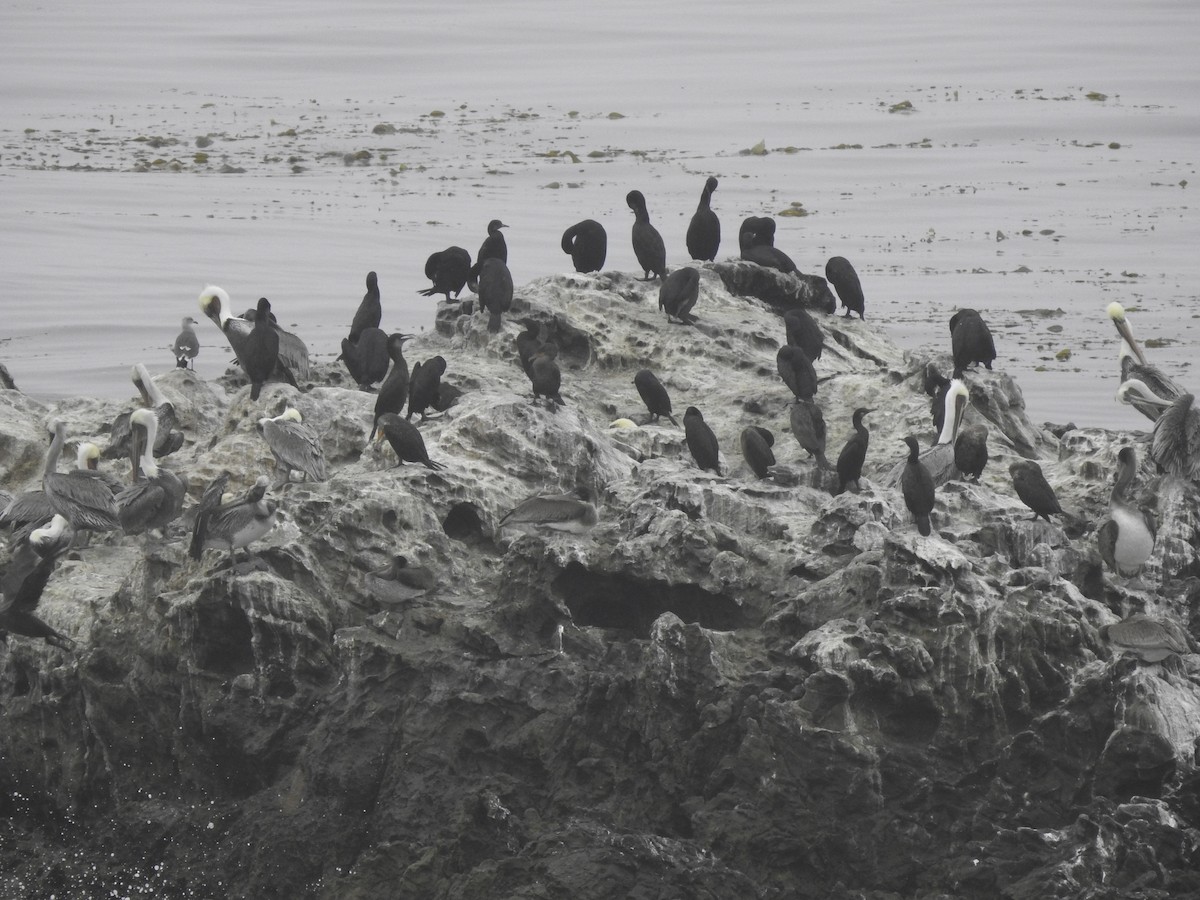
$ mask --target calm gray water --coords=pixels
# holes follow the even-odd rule
[[[563,228],[585,216],[602,220],[610,234],[609,268],[634,270],[625,192],[642,189],[675,265],[685,261],[683,234],[705,177],[715,173],[728,254],[741,218],[801,207],[808,216],[779,219],[779,243],[805,271],[819,272],[830,254],[852,258],[864,281],[870,317],[905,346],[948,348],[948,314],[961,304],[981,308],[995,331],[1002,367],[1019,378],[1033,419],[1140,428],[1140,417],[1116,404],[1116,343],[1103,309],[1113,298],[1125,303],[1140,337],[1160,339],[1152,358],[1188,384],[1197,335],[1200,223],[1189,202],[1200,144],[1200,71],[1192,59],[1200,12],[1190,3],[850,3],[829,10],[788,3],[606,3],[577,9],[557,3],[192,4],[166,13],[164,4],[115,0],[105,4],[7,4],[0,17],[0,236],[7,290],[0,304],[0,353],[22,388],[38,396],[130,396],[129,367],[140,360],[156,371],[172,365],[166,348],[207,282],[224,286],[240,309],[264,294],[319,358],[331,358],[362,294],[366,270],[379,271],[387,329],[430,327],[433,305],[417,294],[427,253],[455,242],[474,252],[493,216],[509,223],[510,263],[518,284],[569,267],[557,244]],[[215,377],[230,359],[219,333],[204,320],[199,372]],[[743,154],[761,141],[768,154]]]

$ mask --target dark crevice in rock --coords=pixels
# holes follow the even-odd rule
[[[484,538],[484,530],[482,518],[476,505],[466,501],[455,503],[441,523],[445,534],[452,539],[467,543],[474,543]]]
[[[607,575],[591,572],[578,563],[572,562],[553,580],[552,587],[556,595],[564,599],[576,625],[607,628],[628,632],[639,638],[649,636],[651,625],[662,613],[671,612],[687,623],[696,623],[706,628],[722,631],[732,630],[748,626],[746,613],[732,597],[708,592],[693,584],[672,585],[660,582],[644,581],[621,575]]]

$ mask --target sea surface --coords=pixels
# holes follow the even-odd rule
[[[318,359],[334,358],[373,268],[379,273],[388,331],[431,328],[435,302],[419,296],[427,254],[455,243],[475,252],[492,217],[504,219],[516,285],[571,268],[558,243],[563,229],[582,218],[598,218],[609,230],[608,268],[635,271],[626,191],[642,190],[674,266],[687,262],[684,233],[707,175],[721,181],[713,201],[725,231],[721,256],[736,256],[736,227],[747,214],[777,216],[779,245],[807,272],[820,274],[831,254],[851,258],[864,283],[868,318],[906,347],[949,349],[948,318],[960,305],[978,308],[993,327],[1001,368],[1017,378],[1033,420],[1141,429],[1142,417],[1115,402],[1118,344],[1104,307],[1119,299],[1153,360],[1185,384],[1200,384],[1193,364],[1200,341],[1200,219],[1191,204],[1200,149],[1200,7],[1191,2],[853,2],[834,4],[696,2],[506,3],[293,2],[174,4],[113,0],[103,3],[15,1],[0,9],[0,356],[22,389],[40,398],[133,396],[128,370],[138,361],[158,372],[174,364],[168,348],[184,315],[200,319],[199,373],[215,378],[232,358],[221,334],[197,312],[197,295],[210,282],[227,288],[239,312],[267,295],[282,323],[302,336]]]

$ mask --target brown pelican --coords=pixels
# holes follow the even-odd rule
[[[1153,427],[1150,442],[1150,456],[1163,471],[1192,480],[1200,480],[1200,411],[1195,408],[1193,394],[1185,392],[1173,401],[1158,397],[1139,379],[1130,378],[1122,384],[1117,393],[1118,400],[1131,404],[1137,399],[1161,409],[1161,413]]]
[[[230,564],[234,562],[236,551],[265,536],[274,527],[276,518],[276,502],[264,497],[270,480],[266,476],[259,476],[255,484],[243,498],[217,507],[205,516],[203,548],[226,549],[230,550]],[[197,525],[201,522],[198,516]]]
[[[743,456],[749,466],[757,478],[764,479],[770,476],[769,468],[777,464],[773,452],[774,436],[768,429],[758,426],[746,426],[740,436],[740,445]]]
[[[524,501],[501,518],[499,528],[513,528],[523,530],[548,530],[573,533],[583,533],[598,523],[598,513],[591,500],[591,495],[587,488],[580,486],[569,494],[536,496]]]
[[[717,475],[721,474],[719,462],[719,448],[717,439],[711,428],[705,421],[701,412],[695,406],[689,406],[683,416],[686,444],[698,467],[702,470],[710,469]]]
[[[104,481],[93,476],[90,472],[77,470],[66,473],[57,473],[57,467],[65,439],[65,422],[57,419],[50,424],[54,437],[48,452],[43,480],[43,490],[55,512],[64,516],[75,531],[112,531],[120,528],[114,497],[110,488]]]
[[[1170,378],[1159,368],[1148,363],[1139,344],[1134,336],[1122,305],[1114,300],[1107,308],[1107,314],[1114,324],[1122,340],[1119,356],[1122,383],[1132,379],[1142,383],[1148,393],[1159,399],[1172,402],[1184,394],[1185,390]],[[1144,400],[1138,395],[1125,401],[1151,420],[1156,421],[1161,414],[1163,407]]]
[[[900,480],[902,495],[906,506],[915,519],[919,533],[924,536],[929,536],[932,532],[930,515],[935,505],[935,484],[931,474],[921,460],[918,441],[915,436],[908,436],[903,439],[910,449]]]
[[[944,420],[941,433],[936,444],[922,453],[921,460],[931,476],[936,486],[941,486],[959,474],[955,461],[955,443],[969,400],[969,392],[963,380],[956,377],[948,385],[944,403]],[[888,486],[896,486],[899,482],[907,463],[900,463],[892,469],[885,481]]]
[[[649,423],[657,423],[660,416],[665,416],[678,428],[679,422],[672,416],[672,405],[668,392],[651,370],[643,369],[635,373],[634,384],[650,414]]]
[[[650,222],[645,197],[639,190],[632,190],[626,196],[627,206],[631,209],[635,216],[631,234],[633,250],[639,266],[644,272],[643,281],[648,281],[655,277],[664,279],[667,275],[665,245],[660,233]]]
[[[115,497],[120,524],[126,534],[138,534],[157,528],[165,535],[167,525],[180,516],[187,487],[176,473],[156,465],[150,450],[154,442],[157,420],[151,410],[137,409],[131,415],[131,424],[135,433],[133,455],[135,471],[142,475]]]
[[[224,333],[236,355],[241,359],[241,349],[253,328],[254,324],[251,320],[233,316],[229,296],[224,289],[210,284],[200,293],[199,300],[200,308]],[[306,380],[311,377],[307,347],[299,337],[280,328],[272,321],[272,326],[279,335],[279,366],[275,374],[282,380]]]
[[[277,477],[282,472],[283,477],[278,483],[290,482],[292,469],[301,470],[307,478],[316,481],[326,481],[327,469],[320,438],[313,429],[304,424],[300,412],[289,406],[281,415],[274,417],[263,417],[258,420],[258,424],[275,458]]]
[[[570,254],[576,272],[587,273],[601,271],[606,258],[607,242],[606,231],[601,223],[591,219],[586,219],[566,229],[561,237],[561,247],[564,253]]]
[[[1116,650],[1133,654],[1145,662],[1156,663],[1173,654],[1188,654],[1191,650],[1186,632],[1174,622],[1154,619],[1142,613],[1138,613],[1112,624],[1100,627],[1100,636],[1111,643]]]
[[[1010,464],[1010,473],[1014,487],[1020,499],[1034,514],[1029,521],[1035,520],[1040,517],[1050,523],[1050,515],[1063,515],[1064,513],[1053,489],[1046,479],[1038,463],[1031,460],[1020,460]]]
[[[864,417],[874,411],[866,408],[857,408],[852,415],[852,423],[855,433],[850,437],[840,453],[836,463],[839,485],[837,494],[842,493],[852,482],[856,493],[860,488],[859,482],[869,443],[869,431],[863,421]]]
[[[207,526],[212,513],[221,505],[224,492],[231,475],[226,471],[217,476],[206,488],[196,509],[189,549],[189,556],[196,561],[201,558],[207,534]]]
[[[710,176],[706,180],[697,208],[690,221],[685,238],[686,246],[691,259],[710,261],[715,260],[719,248],[721,232],[719,219],[711,207],[711,197],[718,185],[718,179]]]
[[[402,604],[430,593],[436,585],[436,577],[428,567],[410,565],[405,555],[397,554],[388,566],[373,571],[367,574],[364,580],[368,593],[379,603],[392,606]]]
[[[183,445],[184,435],[178,428],[174,405],[166,399],[151,377],[146,366],[140,362],[131,368],[131,379],[141,397],[143,406],[153,410],[158,420],[158,429],[153,451],[155,457],[162,458],[178,450]],[[102,455],[106,459],[129,458],[132,435],[129,422],[130,412],[119,414],[112,424],[108,443]]]
[[[26,540],[32,530],[49,522],[55,514],[49,499],[43,490],[31,490],[9,498],[4,506],[0,508],[0,527],[12,527],[17,540]],[[109,474],[98,471],[97,461],[101,454],[97,444],[82,441],[76,453],[76,470],[88,474],[106,484],[115,496],[124,486],[119,480]]]
[[[1117,574],[1128,577],[1137,575],[1152,553],[1156,538],[1156,522],[1151,512],[1137,506],[1128,493],[1136,473],[1137,459],[1134,448],[1126,446],[1119,451],[1116,480],[1110,496],[1110,517],[1099,529],[1097,535],[1100,553],[1103,560]]]
[[[181,330],[175,339],[172,348],[178,368],[194,368],[193,360],[199,353],[200,345],[194,327],[196,322],[191,316],[182,318]]]
[[[16,545],[9,563],[0,579],[0,640],[6,639],[9,632],[33,638],[41,638],[48,644],[67,650],[72,649],[74,641],[47,625],[34,614],[48,580],[60,556],[70,547],[73,537],[66,518],[56,514],[45,527],[35,529],[27,538]]]

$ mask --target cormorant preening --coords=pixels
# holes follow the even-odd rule
[[[681,323],[690,325],[696,321],[696,317],[690,313],[698,299],[699,281],[699,270],[693,267],[683,267],[672,272],[662,280],[659,295],[659,308],[666,312],[668,323],[674,318]]]
[[[805,353],[811,362],[815,363],[822,356],[824,341],[823,333],[814,319],[803,309],[795,306],[784,314],[784,320],[787,344],[800,347]]]
[[[952,342],[952,353],[955,370],[964,370],[969,366],[982,363],[989,371],[996,356],[993,339],[990,330],[976,309],[964,308],[959,310],[951,317],[949,325]]]
[[[533,391],[533,398],[535,402],[543,395],[554,404],[565,405],[560,393],[562,377],[560,369],[556,361],[559,351],[557,344],[553,342],[547,342],[541,346],[530,361],[528,373]]]
[[[387,333],[376,327],[368,327],[361,331],[356,342],[344,337],[341,342],[342,352],[340,357],[355,384],[365,390],[384,379],[388,373],[389,354]]]
[[[756,217],[752,216],[744,220],[739,230],[739,250],[742,259],[785,273],[797,272],[797,268],[793,260],[782,251],[774,246],[774,240],[776,225],[771,217]]]
[[[821,409],[814,400],[797,398],[793,402],[790,414],[790,424],[792,432],[799,444],[812,457],[816,457],[817,465],[822,469],[830,469],[831,467],[825,455],[827,433],[826,424]]]
[[[635,255],[640,266],[644,272],[644,280],[648,281],[653,277],[665,278],[667,274],[665,247],[662,237],[657,230],[650,222],[645,199],[640,191],[634,190],[628,193],[626,199],[627,204],[634,213],[635,219],[632,229],[632,242]]]
[[[431,287],[417,291],[424,296],[432,296],[436,294],[444,294],[448,302],[453,294],[457,298],[466,284],[472,267],[471,256],[467,250],[458,246],[450,246],[444,250],[435,252],[428,257],[425,267],[425,274],[432,282]]]
[[[1173,401],[1158,397],[1141,380],[1130,378],[1118,388],[1117,397],[1123,402],[1132,404],[1136,397],[1144,404],[1158,407],[1162,412],[1155,422],[1150,439],[1150,456],[1163,471],[1195,481],[1200,481],[1200,411],[1195,408],[1193,394],[1185,392]]]
[[[980,423],[964,427],[956,438],[954,446],[954,462],[963,478],[971,478],[977,482],[988,460],[987,446],[988,428]]]
[[[561,245],[563,251],[571,256],[574,269],[580,273],[600,272],[606,259],[607,243],[607,234],[602,224],[592,219],[586,219],[565,230],[562,236]]]
[[[865,302],[860,280],[852,264],[845,257],[835,256],[828,260],[825,271],[826,279],[835,289],[848,317],[853,313],[857,313],[861,319],[865,319]]]
[[[420,415],[420,421],[424,422],[427,417],[426,409],[436,408],[440,391],[440,380],[447,367],[446,359],[439,355],[419,363],[413,367],[408,390],[408,412],[406,419],[410,420],[414,413]]]
[[[657,423],[659,416],[666,416],[677,428],[679,424],[672,414],[672,406],[670,398],[665,388],[650,369],[640,369],[634,377],[634,384],[641,398],[649,411],[651,423]]]
[[[8,633],[42,639],[48,644],[66,650],[74,648],[74,641],[51,627],[35,615],[35,611],[59,557],[70,548],[72,536],[66,518],[56,514],[46,526],[33,530],[27,539],[20,540],[14,547],[11,558],[0,579],[0,642],[6,641]]]
[[[691,259],[710,261],[715,260],[720,244],[720,223],[716,214],[711,208],[711,197],[718,185],[717,178],[709,176],[706,181],[696,210],[691,219],[686,234],[686,246]]]
[[[785,344],[777,350],[777,371],[781,378],[791,391],[796,399],[811,400],[817,391],[817,377],[812,363],[802,347]]]
[[[686,444],[698,467],[702,470],[710,469],[720,476],[718,441],[714,433],[705,421],[700,411],[695,407],[688,407],[683,416]]]
[[[920,459],[918,440],[913,435],[903,439],[909,448],[909,453],[900,482],[903,497],[906,506],[915,519],[920,534],[927,537],[932,533],[930,515],[935,505],[935,491],[933,478]]]
[[[774,465],[776,461],[773,452],[774,436],[768,429],[757,426],[746,426],[740,434],[740,445],[743,456],[749,466],[757,478],[762,479],[767,478],[769,474],[769,468]]]

